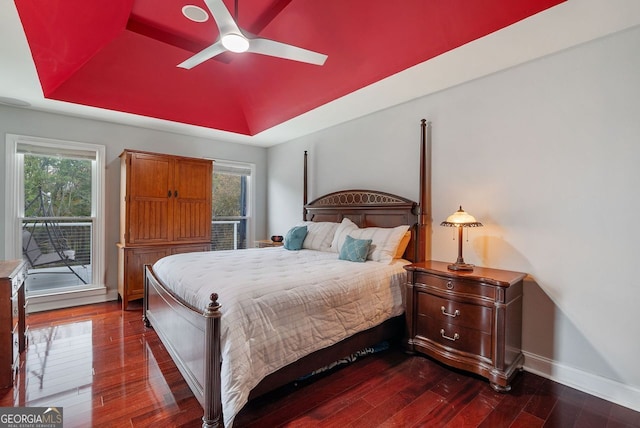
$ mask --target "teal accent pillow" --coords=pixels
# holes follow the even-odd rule
[[[371,239],[356,239],[348,235],[347,235],[339,253],[339,260],[346,260],[356,262],[365,262],[371,245],[372,241]]]
[[[288,231],[284,239],[284,248],[288,250],[301,250],[303,242],[307,234],[307,226],[295,226]]]

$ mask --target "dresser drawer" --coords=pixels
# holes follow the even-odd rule
[[[432,318],[439,323],[446,323],[478,330],[491,335],[492,329],[493,310],[489,307],[467,303],[460,302],[420,292],[417,295],[417,309],[419,315],[425,315]]]
[[[417,320],[416,335],[422,337],[445,347],[486,358],[492,360],[492,335],[478,330],[443,322],[424,315],[419,315]]]
[[[16,295],[11,298],[12,317],[11,326],[12,333],[17,337],[17,333],[19,329],[19,303],[18,296]]]
[[[459,279],[455,279],[444,277],[422,272],[415,272],[415,284],[421,284],[439,291],[447,293],[452,293],[491,300],[491,301],[495,300],[496,294],[495,287],[481,285],[481,283]]]
[[[15,372],[19,366],[19,359],[20,355],[19,344],[19,333],[17,328],[13,331],[12,338],[12,369],[14,370],[14,374],[16,373]]]
[[[12,294],[15,294],[23,283],[26,277],[27,271],[27,266],[28,265],[24,264],[23,268],[19,270],[13,278],[11,278]]]
[[[15,294],[11,297],[11,305],[12,327],[16,325],[17,325],[19,318],[20,313],[19,306],[19,301],[18,296],[19,295]]]

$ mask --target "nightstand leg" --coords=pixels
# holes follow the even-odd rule
[[[510,385],[502,386],[495,383],[490,382],[490,385],[493,390],[500,393],[506,393],[510,391],[511,390],[511,386]]]

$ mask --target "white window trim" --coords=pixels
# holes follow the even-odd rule
[[[96,288],[106,289],[104,282],[105,274],[105,217],[104,213],[105,203],[105,181],[106,159],[105,147],[101,145],[27,136],[6,134],[6,153],[5,160],[6,166],[5,199],[5,259],[22,259],[21,240],[19,218],[24,205],[22,188],[23,184],[20,178],[22,164],[18,162],[17,147],[19,143],[26,143],[49,147],[58,147],[71,150],[76,149],[94,151],[96,155],[95,167],[92,171],[92,203],[91,216],[94,220],[94,224],[92,236],[92,275],[91,284],[87,288],[95,291]]]

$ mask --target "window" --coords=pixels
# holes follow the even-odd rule
[[[7,221],[5,253],[8,258],[24,258],[29,266],[26,288],[28,297],[45,297],[86,290],[104,289],[104,248],[103,191],[105,150],[103,146],[12,135],[7,135],[6,217]]]
[[[249,164],[216,160],[214,164],[212,183],[212,250],[244,249],[252,239],[251,211],[252,191],[251,181],[253,165]]]

